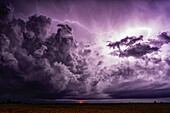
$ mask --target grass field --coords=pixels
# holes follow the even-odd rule
[[[170,113],[170,104],[64,104],[46,105],[41,105],[35,104],[37,105],[29,104],[17,104],[19,105],[11,104],[1,104],[0,107],[0,113]]]

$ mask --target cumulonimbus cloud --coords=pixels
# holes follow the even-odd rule
[[[2,6],[10,12],[3,12],[7,10],[0,9],[3,14],[3,18],[0,18],[0,90],[0,99],[9,98],[30,98],[35,99],[39,98],[43,99],[72,98],[92,98],[99,97],[96,95],[106,94],[100,98],[112,98],[151,97],[150,91],[157,92],[163,97],[167,96],[170,93],[166,90],[170,87],[168,83],[169,77],[170,62],[169,57],[169,36],[168,32],[161,33],[159,36],[144,42],[141,37],[126,37],[120,41],[111,44],[118,47],[126,46],[124,50],[118,51],[115,48],[111,51],[119,54],[113,55],[113,53],[107,55],[107,57],[102,52],[105,48],[100,47],[95,39],[91,44],[83,42],[78,42],[73,35],[75,31],[67,24],[59,24],[56,32],[50,34],[49,30],[51,26],[52,19],[42,15],[34,15],[29,17],[27,21],[13,18],[12,14],[13,10],[12,6],[8,4],[6,5]],[[107,65],[108,58],[111,65]],[[154,97],[160,97],[157,93]],[[84,35],[88,37],[93,35]],[[144,96],[145,92],[149,94],[145,95]],[[108,48],[106,44],[104,47]],[[140,91],[137,94],[136,91]]]

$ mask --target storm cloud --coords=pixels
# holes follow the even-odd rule
[[[168,10],[169,6],[167,5],[163,8],[162,6],[158,6],[159,3],[166,5],[167,1],[144,1],[136,2],[132,0],[126,1],[112,1],[108,0],[105,2],[101,0],[87,1],[66,1],[48,1],[53,7],[42,8],[46,6],[46,1],[36,1],[32,2],[24,1],[11,1],[12,4],[4,2],[0,4],[0,28],[0,90],[0,98],[1,100],[9,98],[20,98],[24,100],[35,99],[62,99],[69,98],[76,99],[115,98],[153,98],[168,97],[170,94],[169,90],[170,86],[169,82],[170,76],[170,62],[169,55],[170,38],[168,28],[168,24],[164,26],[160,20],[166,20],[169,15]],[[141,23],[148,24],[149,26],[154,23],[161,28],[152,28],[154,35],[150,33],[150,28],[142,28],[135,30],[131,30],[139,34],[134,34],[125,29],[129,24],[132,27],[136,28],[135,24],[141,25]],[[29,8],[22,10],[21,4],[26,4],[27,2]],[[152,17],[162,17],[154,21]],[[153,10],[155,10],[160,13],[154,13]],[[50,9],[55,8],[55,12]],[[168,30],[161,31],[166,28]],[[96,5],[102,6],[100,8]],[[94,8],[92,11],[92,5]],[[131,24],[133,20],[135,22]]]

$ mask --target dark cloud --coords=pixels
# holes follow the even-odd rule
[[[150,90],[146,89],[142,90],[134,89],[136,90],[127,90],[126,92],[126,90],[118,92],[118,91],[114,93],[114,92],[109,95],[110,96],[112,97],[110,98],[121,98],[119,99],[128,98],[132,98],[130,99],[139,98],[162,98],[169,97],[170,91],[169,93],[169,89],[157,90]]]
[[[161,33],[158,37],[165,42],[168,43],[170,42],[170,34],[168,32],[165,32]]]
[[[6,23],[12,21],[13,17],[14,8],[11,4],[1,1],[0,2],[0,22]]]
[[[49,29],[51,23],[51,19],[44,16],[32,15],[34,16],[29,17],[29,20],[27,22],[26,27],[28,31],[29,32],[33,32],[36,38],[37,37],[44,38],[45,37],[47,33],[47,29]]]
[[[150,46],[146,44],[141,44],[139,43],[135,45],[136,46],[131,47],[124,51],[126,52],[122,54],[125,54],[125,56],[133,56],[137,57],[145,55],[145,54],[150,53],[154,51],[158,51],[160,49],[156,47],[150,47]]]
[[[166,83],[149,83],[148,85],[147,81],[139,80],[135,80],[137,81],[128,82],[124,82],[120,84],[116,87],[122,87],[120,88],[110,87],[104,91],[106,92],[104,93],[110,94],[108,95],[112,97],[110,98],[121,98],[119,99],[126,98],[154,98],[169,97],[170,92],[168,90],[170,89],[168,88],[161,89],[161,87],[163,87],[167,85]],[[140,86],[140,87],[135,88],[134,86],[133,88],[133,84],[136,84]],[[146,85],[143,84],[144,82]],[[142,86],[141,84],[142,83]]]
[[[1,92],[0,99],[7,98],[56,98],[61,98],[65,95],[70,94],[75,95],[86,93],[86,87],[84,82],[87,77],[86,76],[84,71],[87,70],[86,62],[85,58],[84,58],[75,51],[77,47],[76,42],[72,34],[72,29],[67,25],[60,24],[57,33],[50,35],[47,39],[47,33],[51,23],[51,19],[44,16],[33,15],[29,17],[28,21],[26,22],[21,19],[14,19],[9,23],[4,22],[0,24],[3,27],[0,31],[0,41],[1,45],[0,58],[0,69],[1,74],[0,78],[2,91]],[[3,15],[4,16],[8,16],[8,13]],[[0,19],[3,20],[3,18]]]
[[[127,37],[119,41],[115,42],[111,42],[106,46],[112,47],[114,50],[116,46],[117,47],[119,51],[118,52],[116,55],[122,56],[126,56],[126,57],[130,56],[139,57],[144,55],[148,53],[150,53],[154,51],[158,51],[160,49],[157,47],[152,47],[148,44],[147,43],[143,43],[139,42],[139,41],[143,40],[143,36],[135,37],[136,36],[128,37],[127,35]],[[126,46],[127,49],[122,50],[121,47],[122,46]],[[137,43],[138,42],[140,43]]]
[[[70,1],[59,1],[55,2],[54,6],[58,6],[60,10],[56,11],[55,15],[55,19],[42,15],[35,14],[24,20],[19,18],[18,19],[13,17],[13,10],[14,10],[10,4],[3,4],[3,7],[0,7],[0,12],[2,12],[0,16],[0,87],[0,99],[9,98],[36,99],[47,99],[76,98],[80,99],[93,98],[142,98],[165,97],[169,96],[169,61],[169,36],[168,32],[164,32],[153,39],[146,40],[146,38],[142,33],[140,37],[133,36],[125,37],[119,41],[111,42],[108,46],[112,47],[116,55],[111,55],[106,52],[108,48],[106,43],[101,39],[103,35],[102,33],[88,26],[95,26],[91,21],[96,19],[99,24],[104,28],[113,24],[120,27],[118,23],[125,24],[122,17],[129,15],[128,10],[133,17],[134,11],[142,12],[135,16],[137,18],[145,16],[144,12],[148,11],[152,12],[150,16],[154,16],[158,15],[150,10],[157,9],[158,13],[162,11],[156,6],[159,1],[151,2],[141,1],[141,6],[132,8],[129,6],[137,6],[138,2],[133,1],[115,1],[113,2],[109,0],[107,2],[101,1],[76,2],[73,0],[73,7]],[[65,22],[59,20],[64,18],[65,14],[69,11],[71,18]],[[17,6],[28,2],[26,2],[21,2],[15,2],[16,10],[21,9]],[[114,21],[108,20],[107,21],[108,15],[114,15]],[[95,3],[99,4],[100,8],[96,7],[92,10],[92,6],[96,6]],[[71,21],[77,17],[77,13],[81,16],[75,20],[77,21]],[[29,1],[30,9],[35,2],[31,3]],[[46,5],[46,1],[42,1],[42,5]],[[109,10],[111,6],[114,6],[112,10]],[[108,25],[104,25],[101,23],[109,23]],[[47,7],[47,12],[51,8]],[[95,29],[99,28],[97,24]],[[74,4],[78,4],[74,8]],[[146,9],[142,7],[146,5]],[[127,18],[127,22],[131,16]],[[39,5],[38,0],[36,5]],[[141,20],[142,23],[145,20]],[[107,15],[105,12],[107,10]]]

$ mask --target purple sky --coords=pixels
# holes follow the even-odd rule
[[[106,1],[100,0],[80,0],[82,1],[76,0],[47,0],[49,1],[43,0],[36,1],[34,0],[30,1],[20,0],[22,1],[13,0],[14,7],[16,7],[15,10],[15,15],[18,17],[26,18],[31,15],[35,13],[43,14],[54,19],[58,19],[62,21],[67,19],[71,21],[77,21],[86,26],[90,29],[97,29],[102,30],[119,29],[125,25],[129,23],[132,25],[140,23],[145,25],[152,21],[157,20],[158,18],[162,19],[162,23],[158,23],[160,24],[164,24],[165,25],[164,21],[170,16],[169,13],[169,1],[167,0],[159,1],[161,0],[142,0],[138,1],[134,0],[104,0]],[[167,27],[169,26],[163,26],[165,27],[163,28]]]
[[[15,7],[14,16],[19,17],[25,19],[29,16],[33,14],[45,15],[48,17],[52,18],[53,22],[54,22],[52,32],[56,32],[56,24],[61,23],[68,23],[75,30],[74,35],[77,41],[94,41],[96,34],[100,34],[109,32],[113,33],[107,35],[113,35],[114,38],[110,40],[120,39],[120,37],[124,37],[128,34],[127,29],[131,28],[133,32],[133,30],[138,28],[142,28],[151,29],[155,37],[159,32],[165,31],[169,29],[169,25],[167,21],[170,17],[169,10],[170,5],[169,4],[169,0],[138,0],[140,1],[132,0],[80,0],[82,1],[76,0],[41,0],[37,1],[33,0],[28,1],[22,0],[20,1],[15,0],[11,1]],[[118,34],[114,35],[116,34],[111,31],[114,31]],[[109,38],[107,36],[103,38]]]
[[[119,99],[139,99],[152,100],[152,98],[160,98],[164,101],[170,96],[170,58],[169,50],[170,42],[170,26],[169,22],[170,14],[170,0],[47,0],[12,0],[10,1],[14,8],[14,18],[21,18],[23,23],[19,20],[14,20],[9,23],[1,22],[2,30],[0,30],[0,37],[10,41],[9,48],[0,53],[0,54],[8,59],[12,59],[12,62],[1,65],[1,70],[3,70],[3,75],[0,79],[0,88],[4,89],[4,91],[0,91],[0,99],[6,98],[31,99],[53,100],[60,99],[79,99],[83,100],[90,99],[98,100],[103,99]],[[73,30],[73,40],[76,41],[72,44],[77,44],[77,48],[73,50],[70,45],[64,45],[60,42],[59,46],[53,45],[53,40],[49,46],[45,41],[39,48],[33,47],[37,44],[28,41],[33,40],[48,40],[57,37],[57,24],[68,24]],[[37,59],[37,54],[40,51],[46,49],[51,54],[44,57],[44,55]],[[108,41],[120,43],[121,52],[118,46],[111,48],[107,47]],[[121,41],[127,36],[136,36],[129,39],[129,42],[125,42]],[[132,42],[141,35],[143,35],[143,39],[138,41]],[[50,56],[53,52],[56,59],[52,60]],[[29,17],[37,13],[37,16]],[[9,41],[3,41],[4,45]],[[57,46],[59,53],[56,53]],[[10,71],[5,71],[10,67]],[[38,15],[44,15],[45,17],[40,16]],[[15,38],[20,41],[17,42]],[[57,57],[63,55],[61,58]]]

